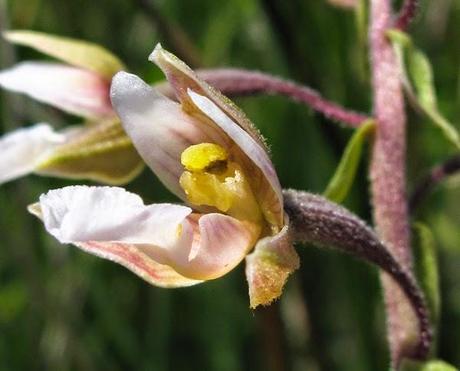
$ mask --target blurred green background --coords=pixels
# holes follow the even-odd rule
[[[299,245],[302,267],[292,278],[280,302],[271,307],[253,312],[248,307],[247,287],[242,265],[224,278],[191,288],[167,290],[151,287],[122,267],[85,254],[72,247],[59,245],[24,208],[48,189],[62,187],[76,182],[33,176],[1,186],[0,194],[0,370],[229,370],[388,370],[388,354],[385,336],[385,320],[377,271],[373,268],[335,252]],[[322,0],[192,0],[0,0],[0,28],[30,29],[93,41],[104,45],[122,58],[133,72],[151,82],[161,79],[160,71],[146,59],[157,41],[196,67],[232,66],[259,70],[299,81],[321,91],[326,97],[358,110],[369,111],[371,106],[366,43],[359,20],[353,12],[332,7]],[[282,186],[322,193],[352,132],[330,122],[306,108],[279,97],[251,97],[237,100],[269,141]],[[437,242],[443,302],[438,345],[440,357],[460,368],[460,177],[454,177],[441,186],[422,204],[414,218],[431,226]],[[433,63],[441,110],[457,124],[460,116],[460,0],[438,0],[424,3],[424,9],[411,29],[416,43],[425,50]],[[409,110],[409,189],[429,168],[453,153],[453,149],[434,127]],[[0,92],[0,124],[3,131],[46,120],[59,128],[77,120],[27,98]],[[353,190],[346,202],[347,206],[366,220],[370,220],[367,171],[367,161],[363,161]],[[147,169],[128,189],[141,195],[146,202],[174,200]],[[12,47],[1,42],[0,67],[5,68],[20,60],[45,58],[29,49]]]

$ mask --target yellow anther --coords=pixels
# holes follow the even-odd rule
[[[210,143],[200,143],[202,144],[193,145],[184,150],[181,155],[181,162],[185,169],[192,172],[200,172],[209,168],[219,163],[226,162],[228,158],[228,154],[226,150],[220,146],[216,144]]]

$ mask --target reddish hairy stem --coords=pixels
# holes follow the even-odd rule
[[[402,6],[395,23],[395,27],[403,31],[406,30],[409,25],[415,17],[417,13],[418,5],[418,0],[405,0]]]
[[[390,7],[389,0],[371,0],[371,19],[370,40],[372,72],[373,76],[374,108],[377,123],[371,170],[372,190],[374,199],[375,217],[379,231],[392,246],[398,259],[407,267],[411,267],[412,261],[410,250],[408,217],[406,195],[405,166],[405,152],[406,148],[405,137],[405,115],[402,89],[397,61],[391,45],[385,36],[385,32],[390,26]]]
[[[286,96],[296,101],[304,104],[321,113],[329,119],[343,123],[350,127],[358,127],[365,121],[371,118],[367,115],[343,108],[343,107],[322,97],[318,92],[308,87],[303,86],[264,73],[239,69],[211,69],[209,70],[197,70],[198,75],[220,91],[225,95],[232,97],[259,94],[276,94]],[[160,85],[159,87],[165,95],[172,95],[172,92],[167,85]]]
[[[370,170],[372,198],[376,228],[381,238],[402,266],[407,270],[412,271],[412,258],[410,244],[410,233],[406,192],[405,165],[406,142],[404,101],[397,60],[392,47],[385,35],[386,30],[392,26],[392,17],[390,0],[371,0],[369,31],[372,75],[373,79],[374,109],[377,123]],[[415,316],[402,292],[386,274],[382,274],[388,322],[388,334],[393,364],[396,368],[404,357],[424,358],[428,350],[426,346],[421,344],[420,328],[416,327]],[[414,344],[414,336],[419,336],[419,344]]]
[[[226,95],[232,96],[236,96],[258,94],[277,94],[286,96],[298,102],[306,104],[314,110],[320,112],[329,119],[340,122],[356,128],[371,117],[345,108],[324,98],[316,91],[308,87],[299,85],[293,82],[289,81],[260,72],[237,69],[216,69],[214,70],[203,70],[199,71],[199,75]]]

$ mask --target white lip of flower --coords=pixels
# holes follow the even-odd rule
[[[31,207],[31,211],[42,218],[48,231],[63,243],[72,243],[89,252],[122,264],[155,285],[171,287],[190,285],[205,280],[217,278],[229,272],[256,246],[246,271],[250,287],[251,305],[266,303],[279,296],[286,277],[299,263],[290,243],[279,182],[262,140],[251,130],[250,123],[238,108],[204,82],[198,79],[192,70],[158,45],[150,57],[162,68],[175,91],[178,103],[163,96],[134,75],[121,72],[114,77],[111,90],[113,106],[121,119],[125,130],[146,163],[168,188],[191,207],[167,204],[144,205],[139,197],[116,187],[68,187],[41,195],[39,203]],[[269,283],[263,282],[264,277],[269,277]],[[278,259],[278,248],[283,257]]]

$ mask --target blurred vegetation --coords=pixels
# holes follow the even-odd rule
[[[381,293],[376,269],[348,257],[306,246],[299,246],[302,267],[292,278],[280,302],[269,308],[253,312],[248,309],[247,287],[242,266],[221,279],[191,288],[168,290],[151,287],[122,267],[85,254],[74,248],[59,245],[24,208],[42,193],[74,182],[32,176],[3,186],[0,190],[0,370],[207,370],[211,371],[254,370],[388,370],[388,358]],[[30,29],[93,41],[104,45],[122,58],[132,71],[152,82],[161,78],[160,71],[146,59],[157,41],[189,62],[200,67],[230,66],[261,70],[298,81],[318,89],[327,97],[357,110],[369,111],[371,106],[366,41],[353,12],[332,7],[322,0],[228,0],[224,2],[209,0],[0,0],[1,28]],[[303,107],[279,97],[240,98],[239,103],[267,138],[283,186],[322,193],[352,132],[326,120]],[[454,177],[437,189],[419,208],[414,219],[425,222],[433,231],[438,247],[442,293],[441,323],[438,344],[440,357],[460,368],[460,177]],[[424,49],[433,63],[441,111],[456,124],[460,121],[460,0],[455,0],[424,1],[423,11],[411,28],[415,43]],[[435,128],[409,109],[409,185],[411,190],[422,174],[455,151]],[[2,131],[40,121],[50,122],[57,127],[75,123],[76,119],[22,97],[2,92],[0,103]],[[370,220],[367,173],[365,160],[345,205],[364,218]],[[146,202],[175,200],[148,170],[126,188],[142,195]],[[2,42],[0,60],[2,69],[23,59],[43,59],[40,55],[27,49],[14,49]]]

